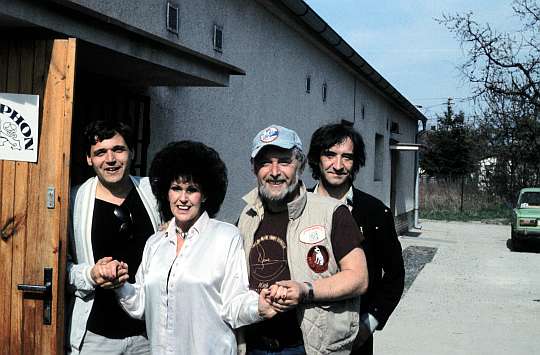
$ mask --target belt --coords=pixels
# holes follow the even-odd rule
[[[297,347],[304,344],[302,340],[293,341],[281,340],[273,338],[262,336],[257,336],[252,339],[247,340],[247,349],[254,349],[272,351],[280,351],[287,348]]]

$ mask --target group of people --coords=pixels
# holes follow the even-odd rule
[[[315,131],[307,155],[297,132],[274,124],[264,129],[254,137],[251,149],[251,165],[258,185],[244,197],[245,205],[235,226],[215,219],[227,191],[227,168],[217,152],[203,143],[188,141],[172,142],[155,155],[146,179],[129,175],[133,144],[130,128],[121,122],[94,121],[85,128],[86,159],[96,175],[72,191],[69,265],[68,288],[73,293],[68,332],[69,353],[80,354],[371,354],[373,350],[373,332],[382,328],[399,301],[404,285],[403,261],[391,211],[378,199],[353,187],[354,176],[365,162],[365,148],[360,134],[350,125],[339,123],[324,126]],[[313,188],[306,188],[301,179],[307,161],[317,183]]]

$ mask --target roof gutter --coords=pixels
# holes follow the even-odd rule
[[[422,121],[425,126],[427,118],[370,65],[338,34],[314,11],[302,0],[280,0],[282,4],[286,7],[302,22],[310,28],[314,32],[349,65],[381,91],[414,119]]]

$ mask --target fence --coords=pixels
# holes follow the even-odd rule
[[[419,204],[420,216],[423,218],[468,220],[474,219],[497,218],[508,218],[510,214],[510,208],[504,204],[502,199],[487,192],[480,189],[477,182],[471,179],[440,179],[422,176],[420,179],[419,194]]]

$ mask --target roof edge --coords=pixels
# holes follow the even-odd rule
[[[363,58],[308,5],[302,0],[279,0],[287,8],[303,23],[316,33],[323,42],[342,58],[354,69],[385,94],[390,100],[395,102],[399,107],[415,119],[422,121],[424,125],[428,120],[417,108],[396,89]]]
[[[117,19],[116,19],[73,2],[65,0],[47,0],[52,3],[55,3],[59,6],[70,9],[84,15],[88,16],[124,31],[127,31],[152,42],[154,42],[169,48],[184,55],[187,54],[205,61],[210,64],[226,69],[230,75],[246,75],[246,73],[243,69],[219,60],[163,38],[155,34],[130,25]]]

